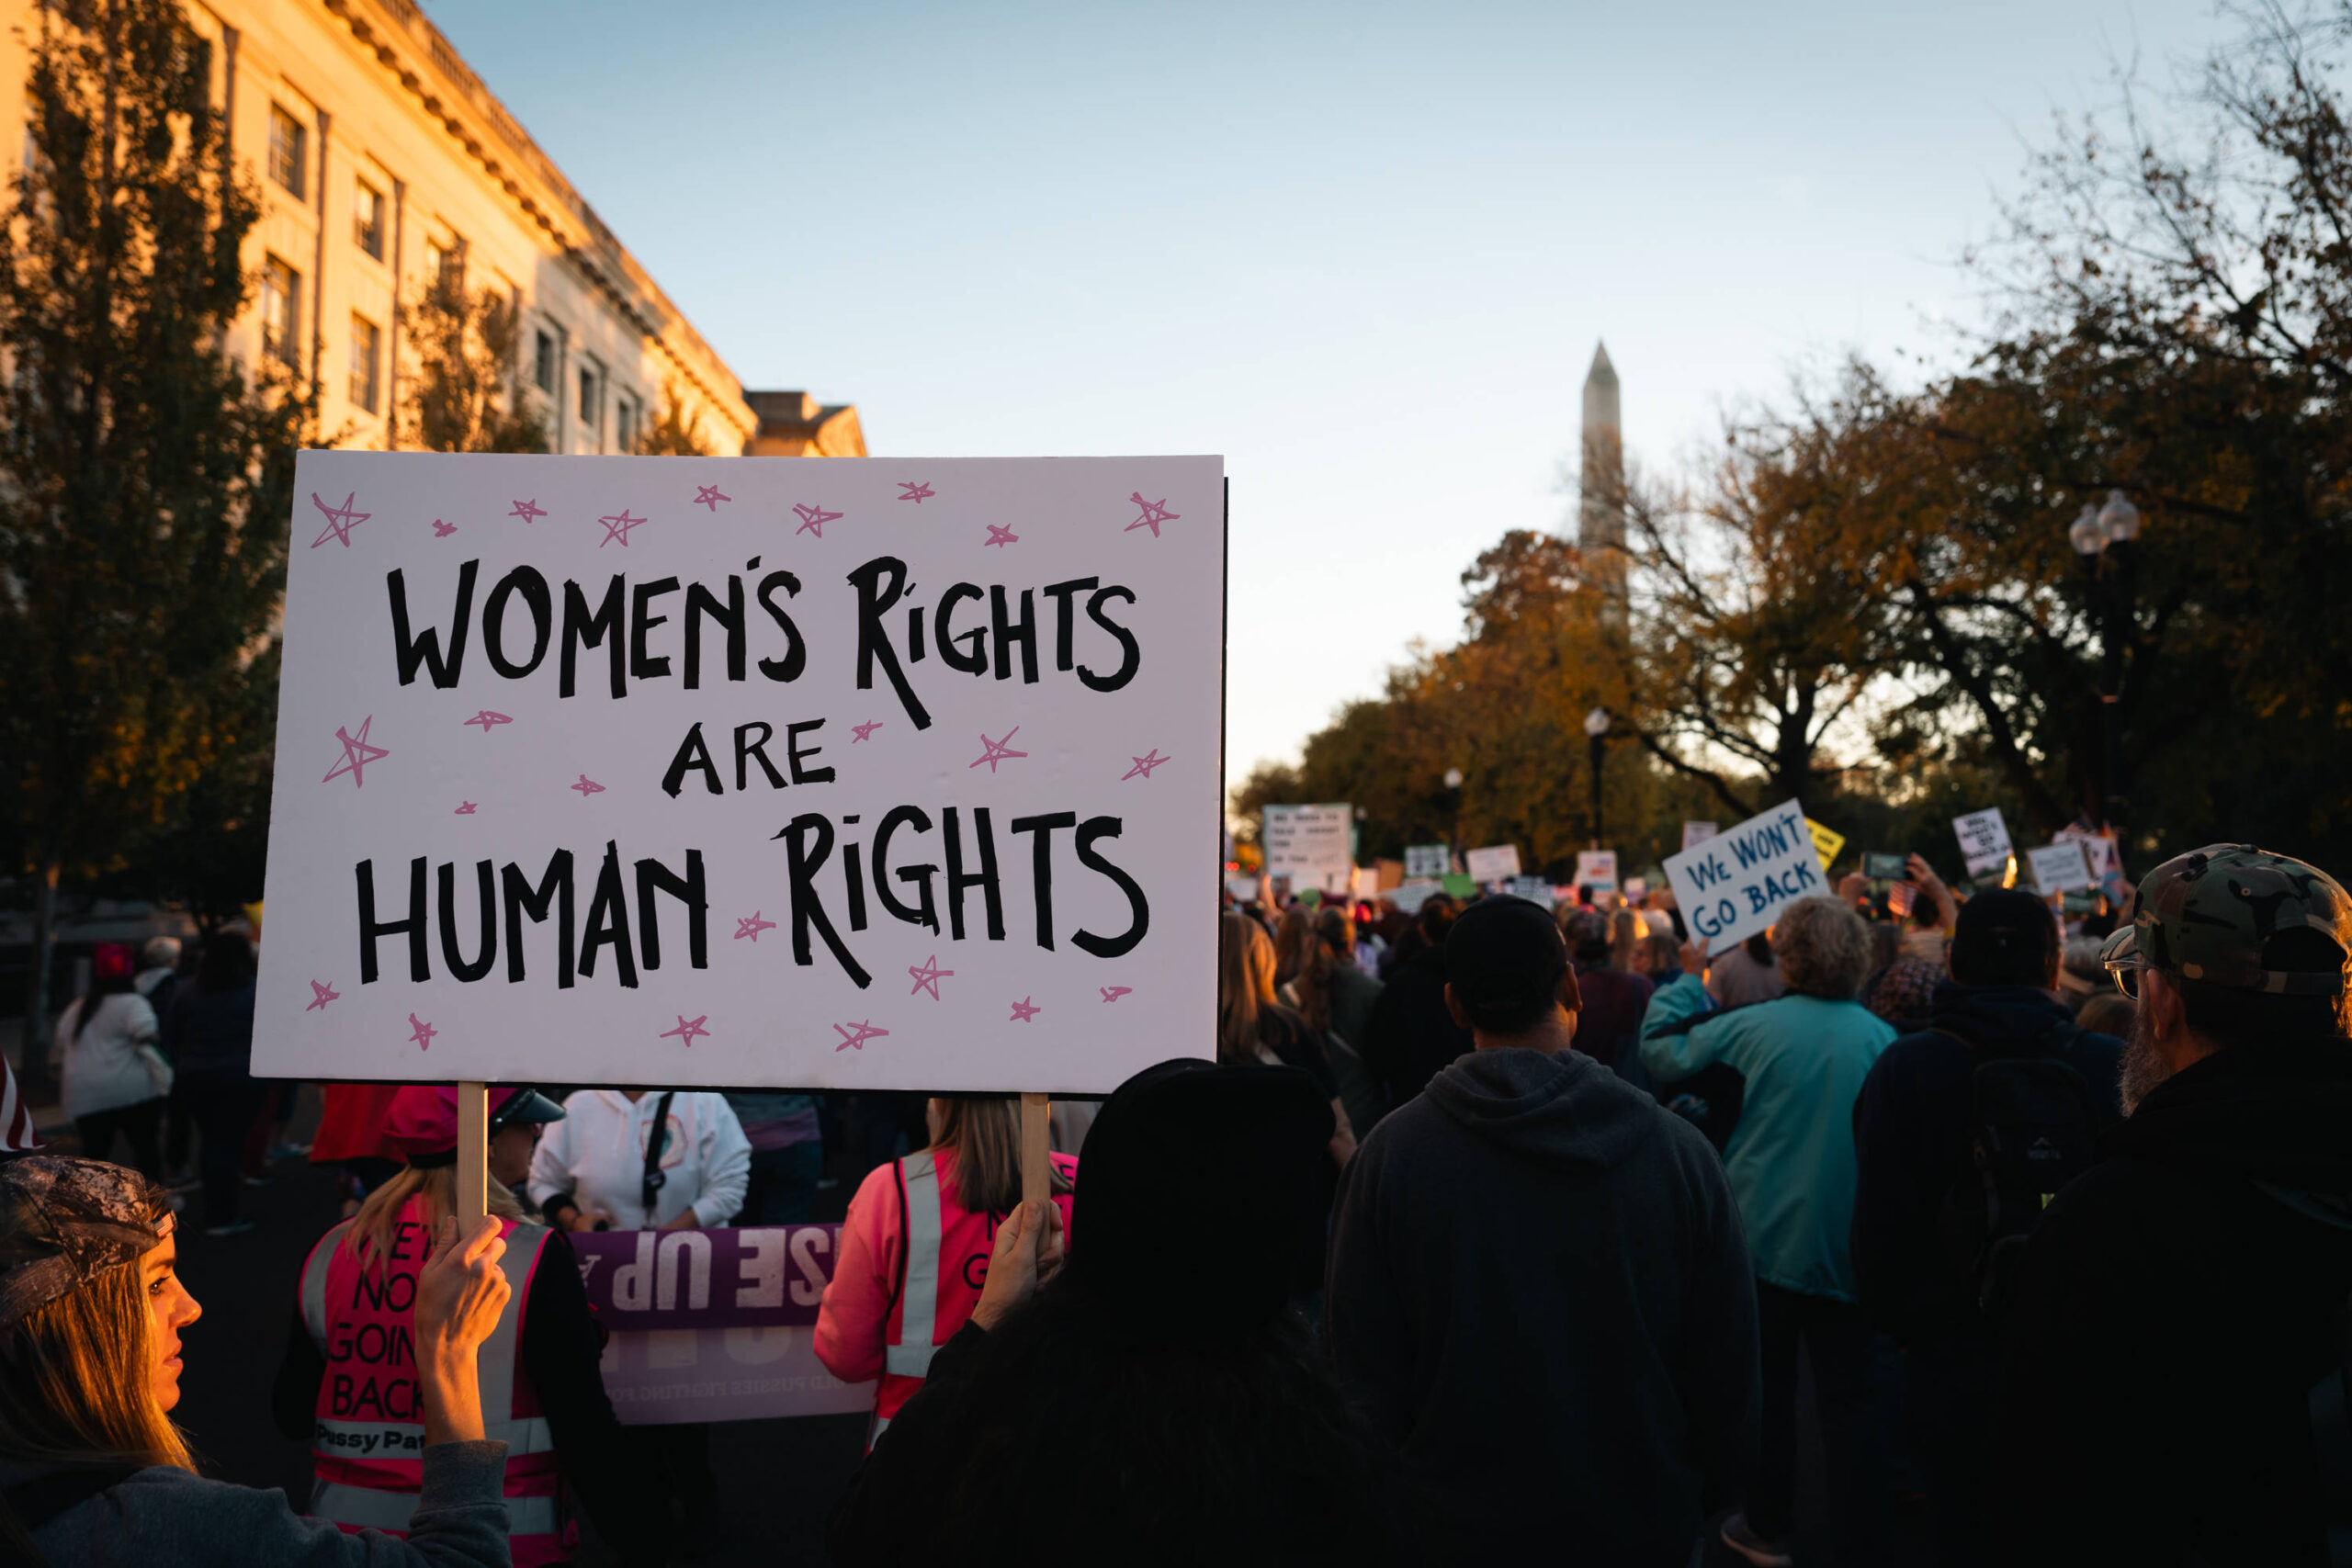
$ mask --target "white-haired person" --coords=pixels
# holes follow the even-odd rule
[[[202,1310],[175,1275],[175,1224],[163,1191],[135,1171],[103,1162],[29,1154],[0,1164],[0,1537],[7,1560],[67,1568],[136,1563],[144,1568],[504,1568],[510,1562],[503,1483],[506,1444],[486,1439],[475,1364],[508,1299],[498,1225],[486,1217],[465,1233],[447,1218],[417,1278],[411,1356],[421,1423],[420,1494],[404,1539],[369,1529],[348,1535],[331,1522],[295,1515],[283,1492],[202,1479],[170,1412],[178,1404],[183,1334]]]
[[[1800,1344],[1813,1370],[1833,1516],[1839,1522],[1840,1561],[1876,1561],[1878,1506],[1883,1498],[1868,1429],[1871,1331],[1858,1297],[1849,1244],[1858,1175],[1851,1114],[1864,1080],[1896,1031],[1854,999],[1874,956],[1869,929],[1853,908],[1828,896],[1788,904],[1770,933],[1772,957],[1785,991],[1773,999],[1720,1011],[1697,976],[1704,953],[1686,954],[1683,976],[1656,992],[1643,1021],[1640,1058],[1656,1081],[1667,1085],[1720,1063],[1744,1076],[1740,1114],[1724,1146],[1724,1163],[1755,1265],[1762,1354],[1762,1427],[1759,1461],[1746,1510],[1722,1528],[1725,1543],[1759,1566],[1789,1564],[1796,1439],[1795,1389]]]

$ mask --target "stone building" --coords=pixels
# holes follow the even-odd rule
[[[806,433],[757,446],[821,455],[865,454],[854,407],[820,408],[799,392],[747,395],[735,375],[411,0],[189,0],[189,26],[211,43],[217,91],[236,154],[264,193],[266,210],[246,245],[255,296],[230,346],[243,358],[271,354],[320,382],[322,435],[342,446],[382,449],[406,445],[399,422],[410,350],[401,343],[402,310],[445,266],[461,266],[467,286],[509,293],[521,305],[519,386],[541,409],[558,453],[626,453],[674,396],[714,453],[752,452],[764,420],[752,399],[789,400]],[[28,39],[43,25],[40,0],[0,0],[0,116],[22,125]]]

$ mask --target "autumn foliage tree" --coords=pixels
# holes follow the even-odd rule
[[[260,212],[256,193],[234,169],[210,96],[211,62],[175,0],[62,0],[30,14],[28,149],[0,231],[0,349],[10,368],[0,387],[0,787],[35,894],[34,951],[26,1040],[44,1040],[55,897],[60,877],[101,872],[141,837],[175,825],[195,785],[222,763],[267,745],[266,707],[250,701],[254,663],[268,660],[282,589],[294,454],[311,425],[308,391],[277,368],[250,378],[229,355],[226,339],[249,294],[240,250]],[[28,1077],[45,1072],[43,1053],[26,1050]]]
[[[462,251],[449,253],[437,276],[426,279],[403,315],[415,368],[404,380],[403,438],[408,444],[440,452],[538,453],[549,449],[549,433],[545,417],[520,389],[521,316],[517,299],[494,288],[469,289]]]

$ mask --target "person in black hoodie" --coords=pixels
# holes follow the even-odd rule
[[[1468,1032],[1445,1010],[1444,943],[1459,911],[1452,897],[1435,894],[1422,904],[1416,917],[1417,942],[1411,953],[1394,966],[1370,1012],[1361,1053],[1390,1108],[1401,1106],[1419,1093],[1433,1075],[1473,1047]]]
[[[1343,1401],[1292,1301],[1315,1285],[1328,1211],[1322,1184],[1334,1122],[1327,1091],[1297,1068],[1171,1060],[1136,1074],[1109,1098],[1089,1133],[1066,1255],[1057,1210],[1040,1200],[1021,1203],[999,1226],[981,1295],[967,1323],[934,1354],[922,1387],[900,1408],[837,1507],[827,1534],[831,1561],[844,1568],[1097,1562],[1134,1568],[1401,1568],[1422,1560],[1391,1461]]]
[[[1876,1330],[1893,1336],[1904,1349],[1907,1414],[1925,1462],[1939,1562],[1950,1565],[1984,1562],[1981,1464],[1996,1356],[1976,1268],[1945,1244],[1944,1211],[1973,1168],[1972,1075],[1979,1063],[2032,1057],[2064,1063],[2087,1089],[2086,1112],[2097,1131],[2120,1123],[2120,1039],[2078,1029],[2054,993],[2062,947],[2056,920],[2041,899],[2020,889],[1980,893],[1958,912],[1950,953],[1953,978],[1937,987],[1928,1027],[1895,1040],[1873,1064],[1853,1110],[1857,1178],[1851,1254],[1860,1298]]]
[[[1326,1330],[1338,1371],[1427,1491],[1444,1525],[1438,1557],[1465,1562],[1562,1562],[1684,1567],[1710,1512],[1735,1503],[1758,1400],[1758,1325],[1752,1267],[1731,1189],[1706,1139],[1590,1057],[1570,1050],[1579,998],[1560,931],[1544,908],[1515,898],[1477,903],[1455,922],[1444,947],[1446,1004],[1476,1045],[1375,1128],[1344,1174],[1326,1275]]]
[[[2352,896],[2306,863],[2225,843],[2173,859],[2141,881],[2129,923],[2109,940],[2104,962],[2140,1005],[2122,1062],[2123,1122],[2102,1140],[2100,1163],[2055,1196],[2026,1246],[2003,1328],[1993,1454],[1997,1551],[2004,1564],[2324,1565],[2327,1511],[2311,1402],[2324,1378],[2343,1375],[2352,1268],[2352,1051],[2346,993]]]

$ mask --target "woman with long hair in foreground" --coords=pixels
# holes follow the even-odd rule
[[[133,1170],[102,1162],[34,1155],[0,1164],[0,1558],[68,1568],[124,1562],[156,1568],[353,1564],[445,1568],[509,1564],[502,1443],[484,1441],[475,1359],[510,1294],[498,1262],[503,1248],[495,1221],[481,1219],[461,1238],[458,1220],[447,1218],[418,1282],[413,1348],[424,1427],[422,1494],[405,1540],[370,1530],[348,1536],[331,1523],[295,1516],[283,1494],[202,1479],[170,1413],[178,1402],[183,1332],[202,1311],[176,1277],[174,1219],[162,1190]]]

